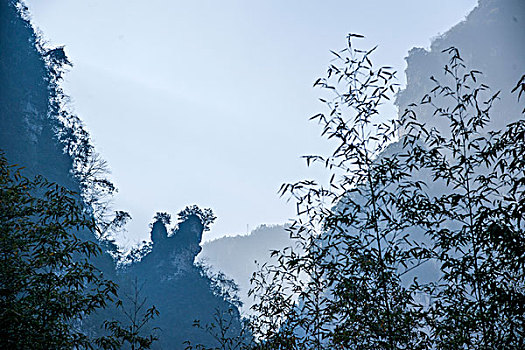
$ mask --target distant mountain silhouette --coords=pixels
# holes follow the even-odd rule
[[[281,249],[293,243],[290,238],[285,225],[261,225],[254,230],[248,235],[241,235],[237,236],[220,238],[203,244],[201,253],[198,257],[198,260],[207,265],[211,266],[213,270],[221,271],[236,282],[239,287],[239,296],[242,303],[244,304],[243,311],[248,311],[252,303],[252,299],[248,297],[248,292],[250,288],[250,282],[253,272],[257,270],[257,266],[271,261],[270,255],[270,251]]]

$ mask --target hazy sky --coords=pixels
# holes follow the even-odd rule
[[[174,214],[191,204],[212,208],[218,218],[204,239],[211,239],[227,234],[241,234],[263,223],[284,223],[294,215],[294,205],[278,197],[277,191],[282,183],[321,176],[321,170],[308,170],[300,155],[328,152],[330,146],[319,136],[320,130],[307,118],[325,109],[318,101],[320,91],[311,87],[312,83],[323,75],[331,58],[329,50],[344,49],[346,33],[362,33],[368,38],[359,44],[364,49],[379,45],[374,63],[396,67],[400,83],[404,84],[405,55],[413,46],[428,47],[431,39],[463,19],[476,4],[476,0],[292,1],[280,0],[276,1],[62,0],[27,0],[33,21],[52,45],[64,45],[74,66],[66,76],[65,89],[71,97],[73,110],[86,122],[97,149],[108,162],[119,191],[115,201],[115,208],[129,211],[134,219],[118,242],[128,246],[148,237],[148,224],[156,211],[167,211]],[[396,109],[390,108],[385,112],[392,116]]]

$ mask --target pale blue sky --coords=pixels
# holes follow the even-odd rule
[[[66,76],[65,90],[71,96],[73,109],[85,121],[98,150],[109,163],[119,192],[115,201],[115,208],[129,211],[133,218],[126,233],[119,238],[120,244],[131,245],[149,236],[148,224],[156,211],[167,211],[174,214],[191,204],[212,208],[219,218],[204,239],[244,233],[260,224],[283,223],[294,215],[294,205],[278,197],[277,191],[282,183],[321,176],[321,170],[309,170],[304,165],[300,155],[327,152],[330,146],[319,137],[320,130],[307,118],[325,109],[318,101],[320,93],[311,84],[324,73],[331,58],[329,51],[344,48],[346,34],[350,32],[363,34],[368,38],[360,43],[363,49],[379,44],[374,63],[396,67],[400,83],[404,84],[405,57],[412,46],[428,47],[431,39],[463,19],[476,4],[476,0],[292,1],[235,1],[27,0],[34,21],[52,45],[64,45],[74,66]],[[390,117],[396,113],[392,106],[384,110]]]

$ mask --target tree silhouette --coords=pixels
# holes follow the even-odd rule
[[[251,293],[256,299],[252,324],[260,349],[454,349],[461,348],[484,349],[495,348],[516,349],[524,347],[524,246],[524,163],[525,127],[523,118],[501,130],[487,130],[493,104],[497,102],[498,93],[492,94],[487,86],[477,81],[482,72],[466,68],[456,48],[443,51],[450,57],[441,83],[434,76],[435,87],[417,104],[412,104],[399,121],[384,121],[380,115],[380,106],[396,92],[393,74],[387,67],[373,68],[370,56],[373,50],[363,51],[352,47],[353,39],[362,36],[350,34],[347,48],[334,54],[334,63],[329,66],[327,76],[314,83],[333,95],[320,100],[328,106],[329,112],[311,117],[321,123],[323,136],[336,141],[335,151],[329,157],[313,155],[305,156],[307,164],[320,163],[330,171],[330,183],[324,187],[310,180],[283,185],[280,191],[296,200],[298,217],[288,230],[295,244],[273,253],[278,262],[264,266],[254,274]],[[430,115],[445,122],[434,123],[441,128],[429,128],[417,118],[424,108],[430,108]],[[523,76],[514,89],[519,101],[525,86]]]
[[[74,233],[82,230],[91,231],[95,230],[95,222],[78,201],[74,193],[40,177],[30,180],[21,175],[19,169],[9,165],[2,154],[0,155],[0,347],[7,349],[21,348],[44,349],[58,349],[90,346],[93,342],[81,331],[80,322],[98,309],[104,308],[117,292],[116,284],[103,278],[102,274],[88,260],[102,251],[95,242],[79,240]]]

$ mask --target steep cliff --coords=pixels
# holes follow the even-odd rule
[[[451,78],[444,76],[443,68],[448,62],[449,56],[441,51],[451,47],[456,47],[459,51],[465,65],[470,70],[476,70],[484,73],[477,78],[492,89],[491,94],[501,90],[500,99],[494,106],[491,125],[492,129],[500,129],[509,123],[516,120],[521,115],[519,106],[516,102],[516,97],[510,94],[511,90],[525,72],[525,2],[521,0],[479,0],[478,6],[461,22],[442,35],[433,39],[429,50],[421,48],[413,48],[406,59],[407,63],[406,75],[407,87],[399,93],[396,101],[401,116],[410,103],[421,101],[424,95],[432,90],[435,85],[429,78],[433,77],[442,83]],[[418,111],[418,118],[422,121],[434,126],[439,126],[428,110],[422,109]]]
[[[98,181],[101,174],[89,174],[82,168],[94,160],[96,154],[80,119],[67,112],[67,98],[61,89],[60,84],[65,68],[70,65],[63,48],[45,48],[42,39],[35,31],[30,22],[28,12],[18,0],[0,1],[0,152],[4,153],[9,163],[23,168],[22,175],[29,177],[40,175],[75,192],[77,198],[88,212],[96,215],[92,200],[100,200],[106,194],[111,194],[101,187],[93,186],[93,180]],[[109,279],[116,280],[115,261],[107,251],[117,249],[111,241],[100,239],[93,231],[83,230],[74,233],[78,238],[95,242],[100,245],[103,253],[91,258],[91,262]],[[84,320],[84,325],[90,334],[97,335],[101,333],[100,325],[114,310],[110,307]],[[112,188],[112,184],[108,182],[102,185]]]
[[[0,92],[0,149],[4,151],[9,162],[25,167],[27,175],[42,174],[51,181],[59,183],[71,189],[79,190],[71,174],[73,159],[63,151],[64,146],[58,139],[57,132],[64,129],[64,125],[59,119],[52,105],[52,99],[56,93],[56,80],[53,74],[53,69],[61,69],[60,64],[52,65],[49,59],[52,51],[45,51],[40,44],[41,40],[35,33],[27,17],[27,13],[16,0],[9,0],[0,2],[0,80],[2,84]]]
[[[153,223],[151,232],[152,244],[151,251],[139,261],[132,264],[122,271],[122,281],[128,281],[136,279],[143,285],[143,293],[150,304],[154,304],[160,311],[160,316],[152,325],[160,328],[160,339],[157,347],[161,348],[180,349],[184,348],[183,342],[190,341],[194,344],[216,345],[215,341],[211,335],[193,326],[194,321],[198,320],[203,326],[212,322],[216,310],[227,319],[230,317],[228,310],[232,310],[233,322],[227,332],[230,337],[238,334],[241,328],[240,319],[236,306],[221,296],[220,287],[206,275],[202,268],[194,264],[195,259],[201,250],[200,244],[204,228],[200,218],[195,215],[189,215],[185,220],[179,223],[178,227],[169,236],[164,222],[159,219]]]

